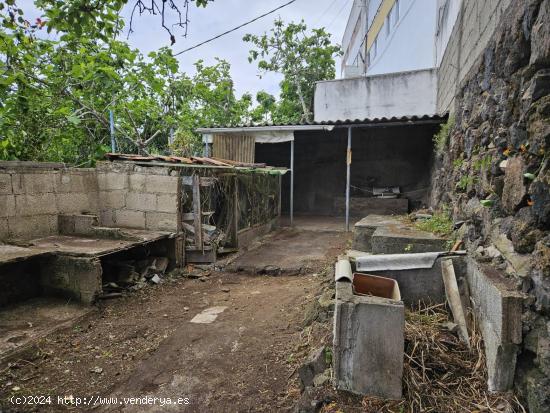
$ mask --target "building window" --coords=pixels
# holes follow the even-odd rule
[[[400,4],[399,5],[399,0],[396,0],[396,1],[393,7],[393,11],[394,19],[393,24],[396,25],[398,21],[400,16],[400,12],[399,8]]]
[[[386,23],[385,21],[386,31],[386,37],[389,37],[391,30],[391,11],[386,17]]]
[[[373,60],[375,59],[377,55],[377,51],[378,37],[376,37],[371,48],[371,60]]]

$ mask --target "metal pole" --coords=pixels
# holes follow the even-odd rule
[[[290,164],[290,173],[291,171],[290,180],[290,224],[292,227],[293,223],[293,219],[294,211],[293,213],[294,189],[294,140],[292,140],[291,143]]]
[[[350,177],[351,155],[352,127],[348,127],[348,137],[347,144],[346,163],[347,170],[346,181],[346,212],[345,210],[346,218],[346,231],[350,230],[349,220],[350,200]]]
[[[114,115],[112,110],[109,110],[110,123],[111,143],[111,149],[112,153],[116,153],[116,149],[115,132],[114,119]]]

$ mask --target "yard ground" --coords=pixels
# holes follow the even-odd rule
[[[200,278],[174,277],[157,286],[149,287],[119,299],[100,303],[98,309],[74,326],[45,338],[20,358],[0,367],[0,411],[109,411],[135,412],[196,411],[285,411],[291,409],[301,395],[297,386],[296,369],[318,340],[328,340],[330,331],[327,323],[305,326],[304,318],[319,295],[323,284],[332,282],[330,269],[337,255],[345,249],[349,236],[343,232],[327,231],[317,232],[301,229],[283,229],[265,238],[263,244],[233,261],[243,267],[260,268],[275,266],[281,270],[279,276],[252,275],[242,272],[212,272],[195,269]],[[142,397],[146,396],[171,399],[188,398],[190,405],[143,405],[119,404],[122,397]],[[91,397],[118,398],[116,405],[78,407],[58,404],[58,396],[86,398],[88,403]],[[12,405],[8,399],[13,395],[51,395],[51,405]],[[198,324],[190,322],[196,315],[211,307],[220,307],[218,316],[211,324]]]

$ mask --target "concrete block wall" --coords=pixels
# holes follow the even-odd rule
[[[124,162],[101,162],[96,166],[99,192],[100,218],[100,226],[121,227],[152,230],[177,231],[178,202],[177,198],[178,172],[166,167],[146,167]]]
[[[462,0],[459,13],[454,26],[439,69],[437,92],[437,112],[441,113],[452,111],[455,97],[458,88],[478,59],[489,42],[504,12],[510,4],[512,0]]]
[[[64,168],[62,164],[44,164],[28,162],[0,162],[0,241],[8,239],[28,239],[51,235],[58,233],[58,214],[98,214],[98,189],[95,169]]]

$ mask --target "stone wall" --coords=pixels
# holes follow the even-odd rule
[[[27,239],[56,234],[58,230],[58,215],[73,213],[79,214],[88,213],[96,214],[98,210],[98,200],[97,181],[94,169],[64,168],[62,164],[46,164],[27,162],[0,162],[0,241],[7,239]]]
[[[478,52],[478,45],[470,39],[451,38],[451,42],[458,42],[461,46],[455,61],[465,62],[479,56],[469,71],[465,63],[453,68],[467,74],[445,75],[443,67],[440,83],[454,83],[444,76],[465,78],[456,94],[452,116],[455,120],[446,145],[437,157],[432,179],[431,204],[435,207],[445,204],[451,206],[455,221],[464,221],[458,232],[472,256],[493,267],[510,280],[517,290],[525,294],[522,318],[522,335],[513,384],[531,412],[550,412],[550,279],[550,172],[548,162],[550,139],[550,0],[514,0],[500,3],[496,9],[487,11],[486,21],[478,19],[474,11],[463,13],[465,24],[491,31],[493,18],[498,20],[497,28],[485,47]],[[466,11],[475,3],[480,7],[488,7],[496,1],[478,2],[465,0],[463,6]],[[501,15],[501,5],[511,4]]]
[[[96,168],[99,191],[100,217],[100,225],[111,227],[122,227],[153,230],[177,231],[177,221],[178,205],[177,198],[178,172],[168,167],[146,167],[124,162],[99,162]]]
[[[450,38],[447,44],[439,70],[437,90],[437,107],[438,113],[443,113],[452,109],[454,98],[457,88],[469,73],[476,61],[487,45],[506,9],[513,0],[461,0],[459,5],[460,9],[452,30]]]

